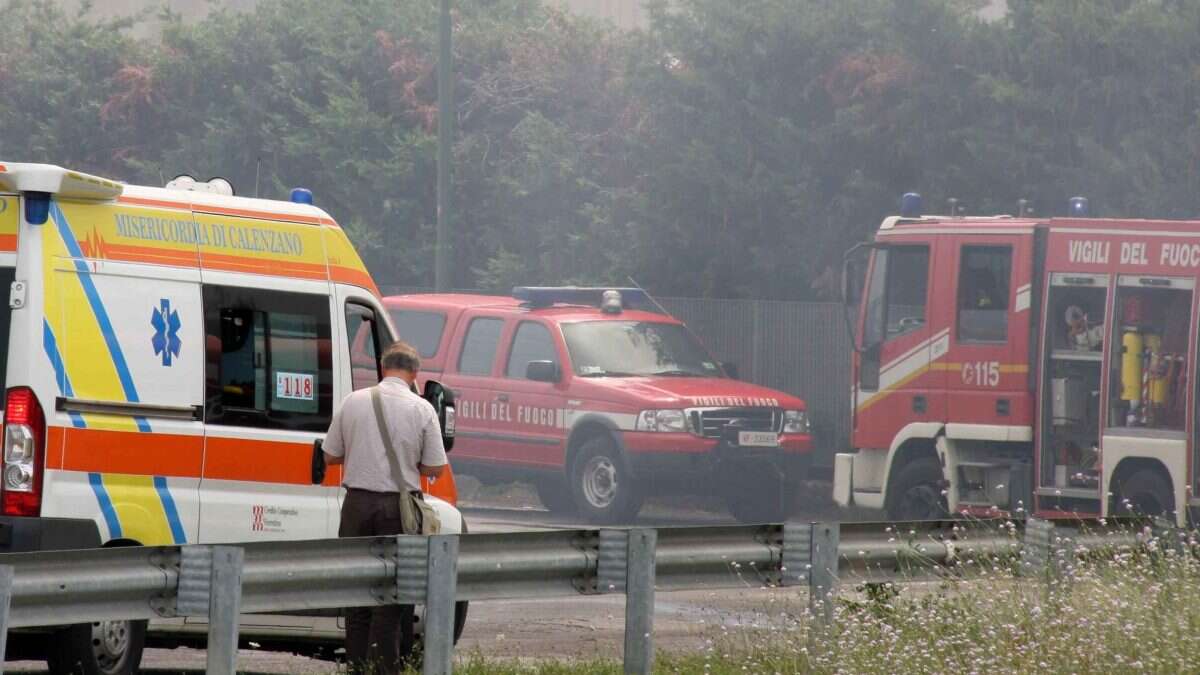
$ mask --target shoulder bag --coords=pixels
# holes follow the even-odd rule
[[[403,534],[424,535],[438,534],[440,530],[440,521],[436,512],[431,505],[426,502],[421,491],[406,484],[392,440],[386,426],[380,387],[372,387],[371,394],[377,426],[382,439],[393,479],[401,490],[399,501]]]

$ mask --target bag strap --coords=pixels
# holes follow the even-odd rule
[[[379,386],[371,387],[371,395],[377,427],[384,445],[385,451],[394,481],[401,490],[410,492],[415,491],[405,481],[397,455],[388,430],[386,426],[383,408],[381,391]]]

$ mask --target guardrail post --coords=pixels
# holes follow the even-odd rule
[[[0,673],[3,673],[6,650],[6,642],[9,620],[13,582],[14,568],[8,565],[0,565]]]
[[[209,612],[209,623],[206,672],[210,674],[231,675],[236,674],[241,598],[241,587],[244,552],[242,548],[229,546],[213,546]]]
[[[1056,526],[1054,522],[1031,517],[1026,520],[1021,560],[1021,575],[1039,577],[1052,581],[1060,578],[1075,564],[1075,552],[1074,548],[1077,532],[1076,528]]]
[[[832,523],[813,523],[811,530],[812,535],[810,559],[812,567],[809,576],[810,610],[817,621],[828,626],[832,621],[839,576],[839,559],[838,550],[840,542],[840,523]]]
[[[423,644],[423,675],[450,675],[452,668],[454,622],[459,541],[457,535],[433,535],[429,537]]]
[[[624,657],[624,673],[629,674],[650,675],[653,664],[653,620],[655,600],[655,563],[657,539],[657,531],[652,529],[635,529],[628,532],[626,567],[626,603]]]

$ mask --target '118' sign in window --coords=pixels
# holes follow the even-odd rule
[[[312,374],[283,372],[276,372],[276,387],[275,398],[280,399],[311,401],[315,399],[314,388],[314,378]]]

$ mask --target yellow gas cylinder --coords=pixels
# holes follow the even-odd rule
[[[1143,338],[1136,328],[1128,327],[1123,331],[1122,342],[1123,349],[1121,371],[1121,399],[1135,405],[1141,401],[1143,369]]]
[[[1145,348],[1151,353],[1150,364],[1151,369],[1150,376],[1150,404],[1157,406],[1161,406],[1166,404],[1169,388],[1166,364],[1162,350],[1162,339],[1160,335],[1150,334],[1145,337]]]

